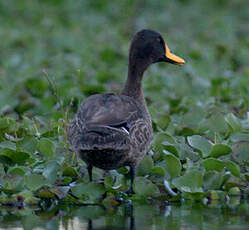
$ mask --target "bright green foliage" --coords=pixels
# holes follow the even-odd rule
[[[26,187],[32,191],[34,191],[40,188],[44,185],[48,183],[48,181],[46,181],[46,180],[42,175],[38,174],[31,174],[33,175],[28,175],[24,177],[24,179]]]
[[[202,162],[202,164],[206,170],[207,171],[213,171],[211,170],[218,171],[222,171],[225,165],[223,161],[213,158],[207,158],[209,159],[204,159]]]
[[[102,202],[106,204],[116,204],[117,198],[143,200],[151,197],[162,200],[199,199],[205,198],[225,200],[228,194],[249,194],[249,93],[248,4],[246,0],[226,1],[199,0],[171,1],[158,0],[154,1],[74,1],[70,0],[56,1],[10,1],[0,1],[0,145],[0,204],[16,203],[19,195],[24,198],[24,202],[33,204],[42,203],[48,200],[59,200],[76,204]],[[129,173],[128,167],[110,171],[108,174],[100,169],[93,168],[94,183],[89,182],[85,163],[70,151],[70,146],[66,139],[68,123],[76,111],[81,101],[92,94],[107,92],[120,92],[127,72],[128,54],[130,41],[135,32],[144,28],[150,28],[160,31],[170,49],[186,60],[186,64],[180,68],[166,63],[155,64],[146,71],[143,81],[144,94],[153,120],[154,138],[152,148],[137,168],[135,183],[136,195],[127,197],[124,193],[129,187]],[[36,226],[34,221],[25,229]],[[82,215],[88,215],[89,210],[85,209]]]
[[[247,165],[249,165],[249,141],[242,141],[234,143],[233,148],[233,158],[237,161],[241,163],[243,163]]]
[[[27,159],[29,158],[29,154],[25,152],[16,151],[12,149],[6,148],[5,148],[1,150],[0,157],[4,160],[2,161],[7,163],[14,164],[24,164]]]
[[[239,165],[232,161],[228,160],[225,162],[226,168],[227,170],[231,172],[234,176],[238,176],[239,178],[240,174],[240,169]]]
[[[211,152],[209,156],[212,157],[218,158],[218,157],[230,154],[232,151],[232,150],[228,145],[222,144],[217,144],[213,146]]]
[[[184,175],[177,178],[173,179],[172,184],[178,189],[183,192],[188,193],[202,193],[203,191],[202,187],[203,185],[203,174],[201,171],[197,170],[191,170],[187,172]]]
[[[46,167],[44,167],[42,175],[46,178],[47,178],[48,181],[53,184],[55,182],[57,175],[57,173],[60,169],[60,165],[54,160],[52,161],[48,161],[44,166]]]
[[[149,180],[143,177],[136,177],[135,181],[134,182],[134,191],[135,191],[137,196],[149,197],[153,195],[157,195],[159,194],[159,190],[155,184],[154,184]]]
[[[103,195],[105,191],[103,186],[99,184],[95,183],[91,183],[85,184],[86,183],[81,183],[72,188],[72,193],[79,198],[84,199],[82,200],[87,200],[91,202],[95,202],[99,199],[100,199],[102,195]]]
[[[164,157],[165,164],[165,168],[166,170],[169,174],[171,178],[173,178],[179,176],[181,172],[182,166],[180,161],[177,157],[172,154],[168,153],[166,153]]]
[[[148,155],[144,157],[141,161],[138,167],[137,166],[136,175],[139,176],[143,176],[148,175],[151,171],[153,167],[154,163],[152,158]]]
[[[237,117],[232,113],[230,113],[226,115],[225,119],[231,129],[231,132],[237,133],[238,132],[242,129],[242,127],[241,123]]]
[[[41,138],[38,143],[38,149],[45,157],[50,158],[53,156],[55,149],[54,143],[47,138]]]
[[[212,171],[207,171],[204,175],[203,181],[203,186],[205,190],[205,191],[214,190],[221,190],[223,185],[227,182],[230,177],[230,174],[226,173],[226,174],[222,172]]]
[[[187,138],[189,143],[191,146],[192,147],[199,150],[202,153],[203,157],[207,157],[210,153],[212,148],[212,145],[208,140],[201,136],[197,135],[192,135],[194,136],[190,136]]]

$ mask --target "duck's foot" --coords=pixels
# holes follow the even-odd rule
[[[132,186],[126,191],[126,194],[130,195],[135,194],[135,193]]]

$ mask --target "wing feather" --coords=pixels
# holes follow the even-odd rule
[[[118,149],[128,145],[129,139],[129,131],[130,125],[139,118],[143,118],[144,114],[139,103],[129,97],[124,95],[104,94],[97,95],[94,95],[86,99],[81,105],[75,117],[70,124],[68,130],[68,138],[74,150],[81,148],[82,149],[95,147],[99,149],[104,148],[109,148],[112,146]]]

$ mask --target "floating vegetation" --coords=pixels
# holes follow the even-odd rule
[[[182,199],[227,201],[233,195],[249,196],[249,67],[247,5],[245,0],[229,1],[203,1],[190,0],[186,1],[146,1],[136,15],[134,13],[140,5],[130,1],[120,2],[103,1],[99,3],[65,0],[61,1],[22,1],[16,7],[15,1],[1,1],[0,6],[0,51],[0,203],[3,205],[21,207],[28,205],[41,205],[45,202],[65,202],[75,204],[118,204],[127,199],[142,202],[150,200],[169,201],[178,201]],[[125,192],[129,185],[128,169],[124,167],[108,173],[95,168],[93,172],[94,183],[89,183],[86,166],[71,150],[66,140],[66,127],[72,115],[77,109],[79,102],[91,94],[107,92],[119,92],[127,69],[128,46],[131,36],[141,28],[150,28],[160,31],[168,44],[177,48],[176,53],[181,53],[187,63],[180,71],[175,71],[176,66],[162,65],[152,66],[146,74],[143,84],[146,97],[153,120],[154,138],[152,149],[143,159],[138,167],[134,187],[136,194],[128,196]]]

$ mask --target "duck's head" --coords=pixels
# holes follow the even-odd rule
[[[159,33],[152,30],[141,30],[135,35],[131,44],[130,51],[130,64],[139,65],[139,64],[145,68],[145,69],[151,64],[159,62],[167,62],[172,64],[181,65],[182,65],[186,62],[181,58],[172,53],[171,52],[161,35]]]

